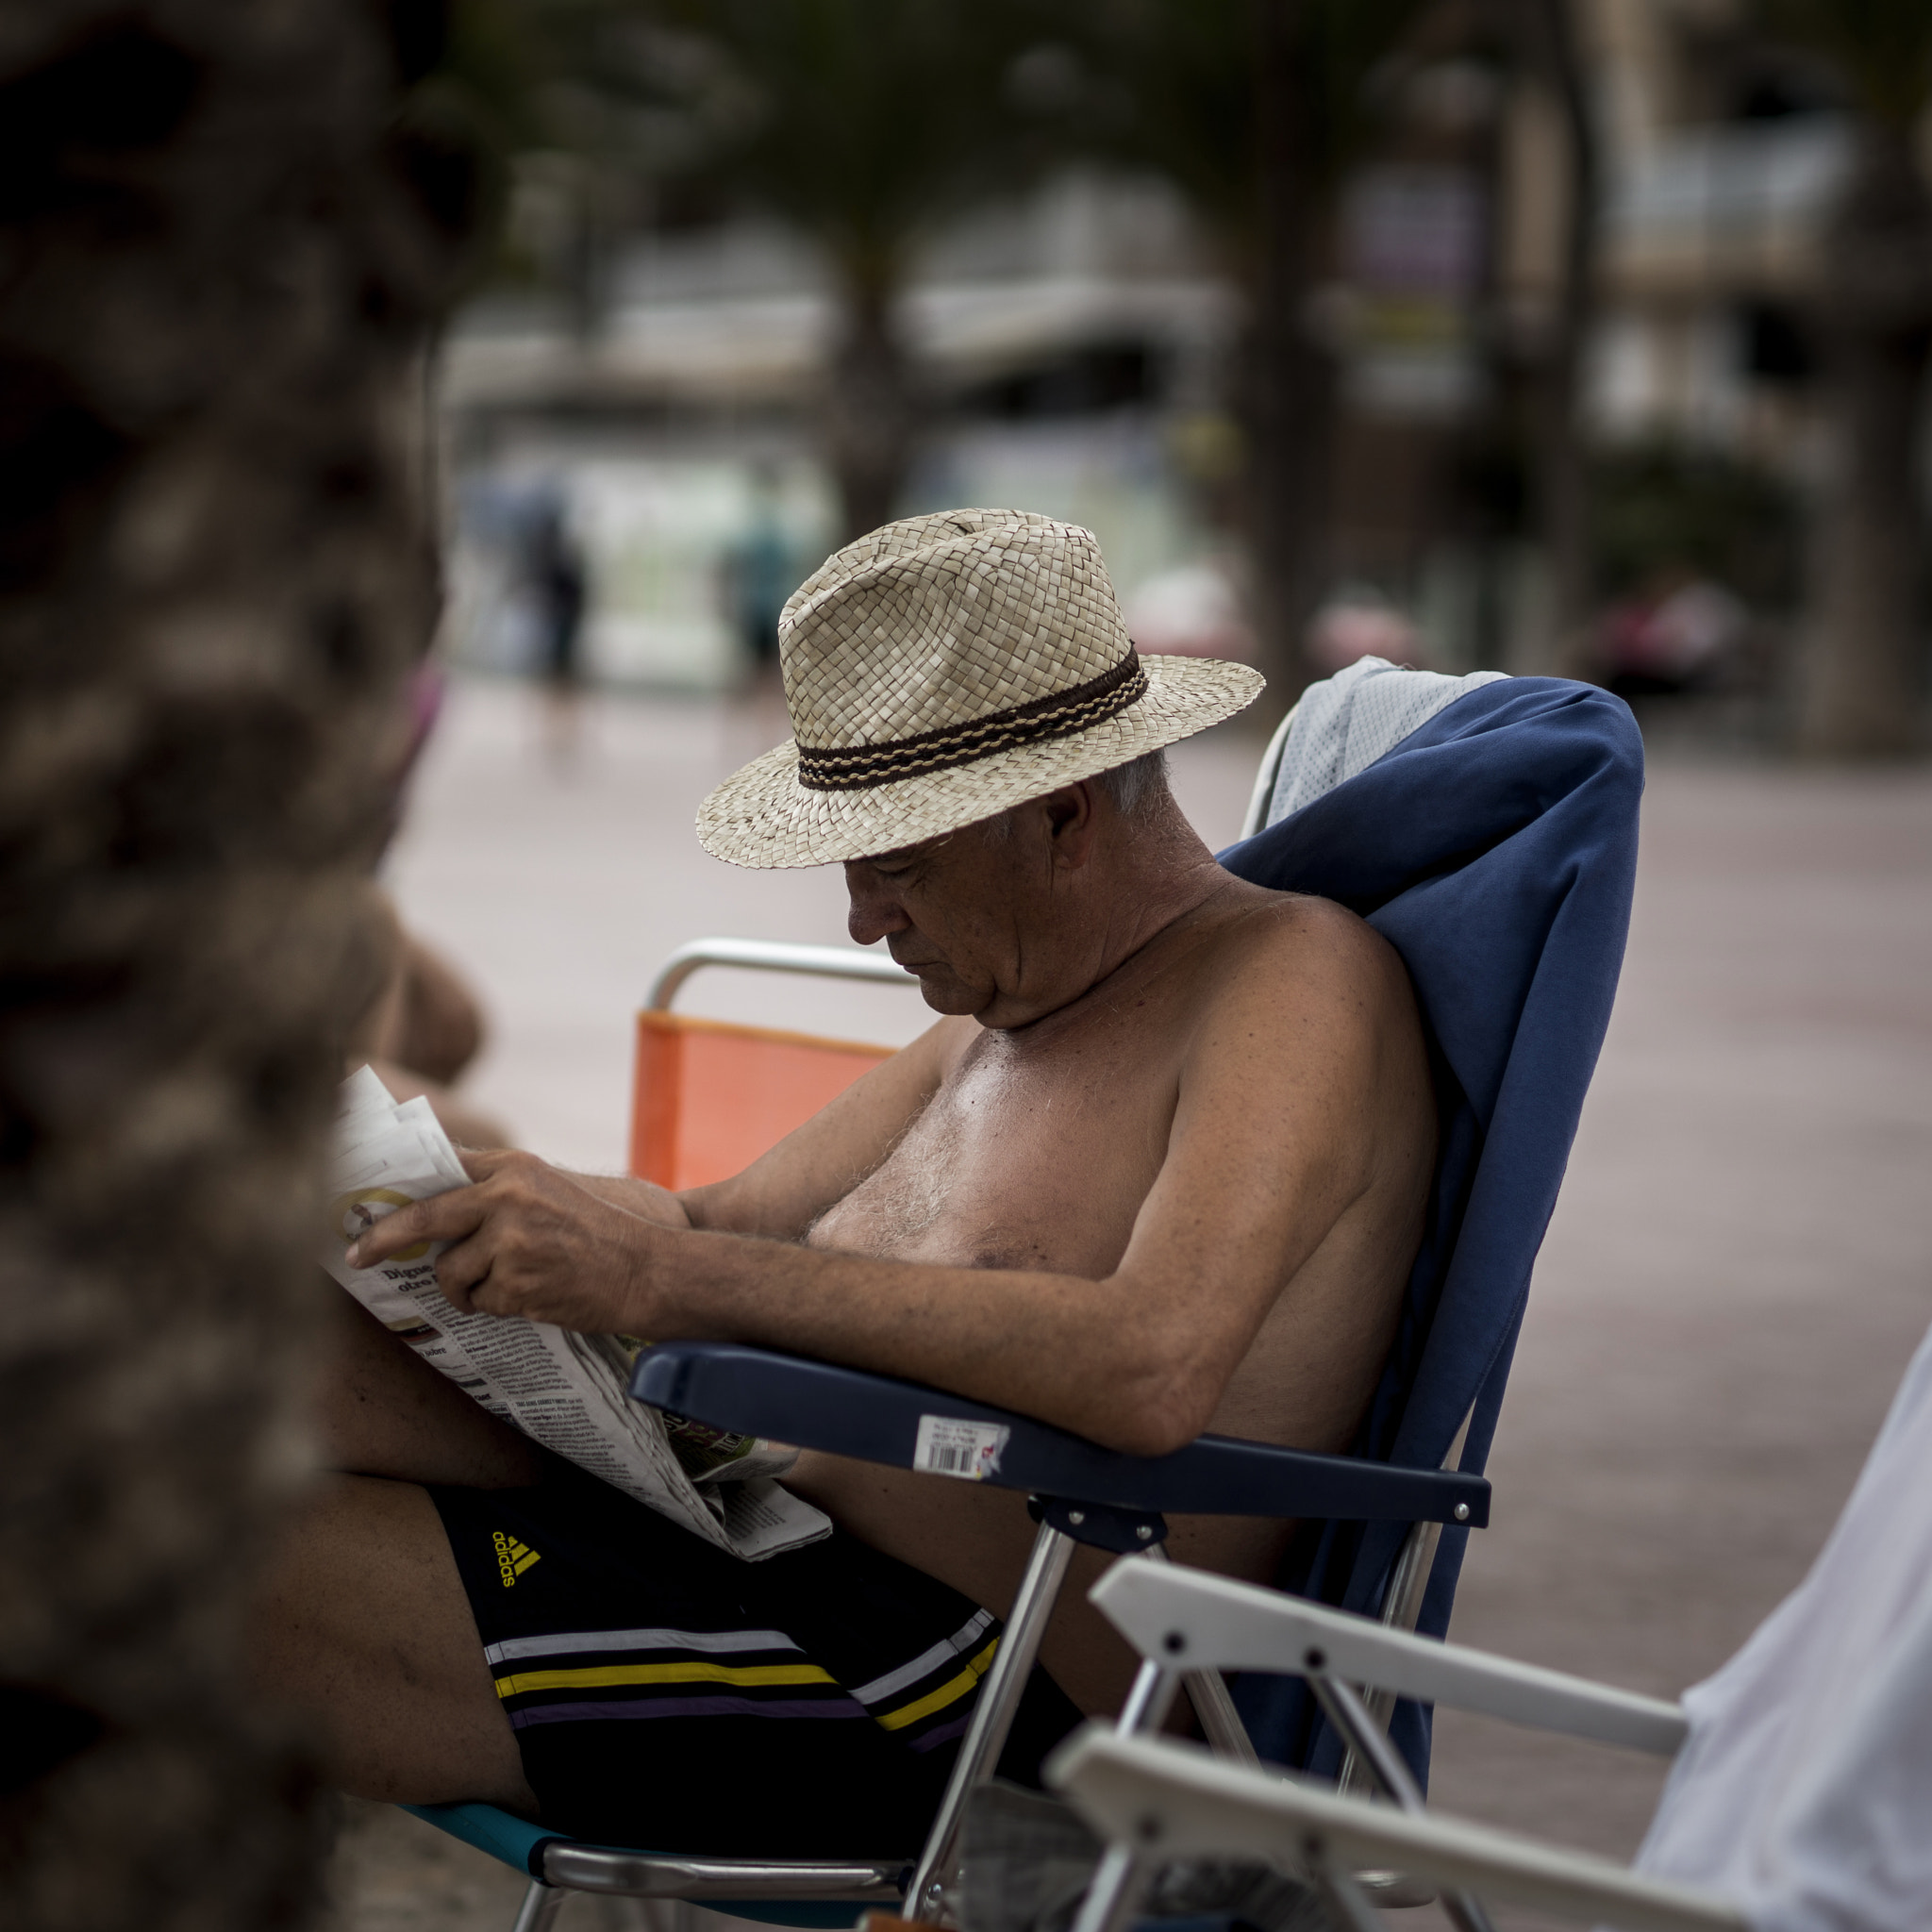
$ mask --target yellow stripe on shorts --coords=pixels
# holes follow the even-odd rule
[[[987,1643],[968,1663],[964,1670],[930,1693],[901,1708],[877,1717],[875,1721],[884,1728],[891,1730],[906,1727],[957,1701],[974,1689],[985,1673],[998,1646],[999,1639],[995,1638]]]
[[[536,1690],[698,1682],[717,1682],[747,1687],[834,1683],[826,1670],[811,1665],[732,1666],[697,1661],[675,1662],[525,1672],[495,1678],[495,1688],[500,1700]]]

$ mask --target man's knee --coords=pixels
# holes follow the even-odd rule
[[[344,1292],[334,1293],[329,1345],[318,1373],[312,1418],[323,1461],[330,1469],[404,1483],[441,1483],[483,1489],[526,1487],[541,1480],[542,1458],[530,1440],[486,1411]]]

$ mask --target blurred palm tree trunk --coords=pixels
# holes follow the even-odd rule
[[[1601,174],[1584,57],[1578,42],[1574,0],[1520,0],[1518,21],[1525,69],[1546,87],[1558,107],[1563,138],[1565,222],[1557,291],[1546,341],[1528,383],[1530,468],[1534,480],[1534,513],[1550,569],[1546,631],[1537,660],[1519,667],[1526,672],[1573,673],[1578,668],[1593,602],[1590,454],[1585,418],[1587,361],[1595,309],[1595,279]]]
[[[843,278],[846,291],[827,368],[824,402],[824,447],[841,506],[844,541],[863,535],[892,520],[908,475],[921,422],[912,372],[896,330],[893,308],[899,275],[851,271]]]
[[[1770,25],[1831,60],[1846,83],[1852,108],[1853,160],[1824,238],[1812,319],[1823,355],[1830,462],[1828,492],[1819,511],[1800,699],[1799,741],[1804,750],[1824,757],[1895,757],[1920,745],[1924,643],[1920,620],[1924,508],[1916,460],[1932,331],[1932,202],[1916,151],[1915,130],[1932,92],[1932,9],[1922,0],[1765,0]]]
[[[1292,705],[1309,677],[1300,642],[1326,587],[1333,517],[1330,503],[1340,372],[1338,360],[1310,326],[1315,296],[1322,279],[1335,188],[1307,55],[1312,40],[1307,0],[1257,0],[1254,124],[1258,212],[1253,247],[1253,305],[1241,372],[1249,433],[1249,496],[1255,575],[1255,615],[1263,669],[1277,705]]]
[[[308,1256],[321,1156],[358,946],[360,878],[381,835],[403,674],[425,637],[433,604],[417,397],[424,324],[445,294],[469,197],[460,158],[404,134],[395,119],[401,64],[433,58],[434,19],[324,0],[42,0],[10,10],[0,63],[6,279],[0,286],[0,1526],[11,1582],[0,1602],[0,1892],[8,1927],[256,1932],[308,1916],[320,1848],[307,1757],[280,1717],[249,1707],[236,1671],[250,1580],[304,1471],[298,1404],[321,1279]]]
[[[1873,120],[1860,128],[1857,159],[1825,246],[1818,316],[1834,442],[1831,485],[1824,504],[1800,731],[1804,749],[1826,757],[1899,756],[1918,748],[1921,736],[1924,645],[1920,621],[1924,515],[1917,461],[1932,330],[1932,204],[1906,125]]]
[[[1054,13],[1038,0],[657,0],[657,11],[689,37],[677,62],[655,61],[634,34],[637,0],[576,0],[580,14],[620,31],[601,40],[594,32],[569,62],[575,83],[618,108],[642,100],[685,120],[679,158],[668,171],[727,191],[779,219],[814,247],[826,267],[834,313],[819,399],[822,448],[840,498],[845,540],[864,534],[895,516],[933,403],[894,314],[916,248],[946,223],[1033,180],[1052,148],[1037,117],[1018,108],[1008,85],[1014,63],[1048,35]]]

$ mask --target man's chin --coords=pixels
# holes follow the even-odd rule
[[[980,990],[970,988],[942,967],[929,966],[911,969],[919,980],[923,999],[931,1009],[947,1016],[974,1015],[988,1003],[988,994]]]

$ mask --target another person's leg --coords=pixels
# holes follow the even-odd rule
[[[413,1484],[361,1476],[330,1477],[291,1529],[282,1557],[258,1599],[250,1649],[251,1673],[262,1693],[304,1715],[315,1728],[328,1780],[355,1795],[394,1802],[489,1801],[534,1817],[539,1806],[525,1778],[514,1731],[504,1712],[441,1522],[426,1491]]]
[[[315,1424],[324,1461],[336,1470],[300,1509],[258,1603],[251,1637],[250,1668],[262,1693],[304,1714],[316,1728],[330,1779],[357,1795],[409,1802],[486,1799],[532,1814],[536,1807],[438,1511],[419,1483],[457,1484],[491,1491],[534,1485],[544,1462],[529,1440],[487,1413],[343,1293],[331,1304],[330,1354],[319,1381]]]

